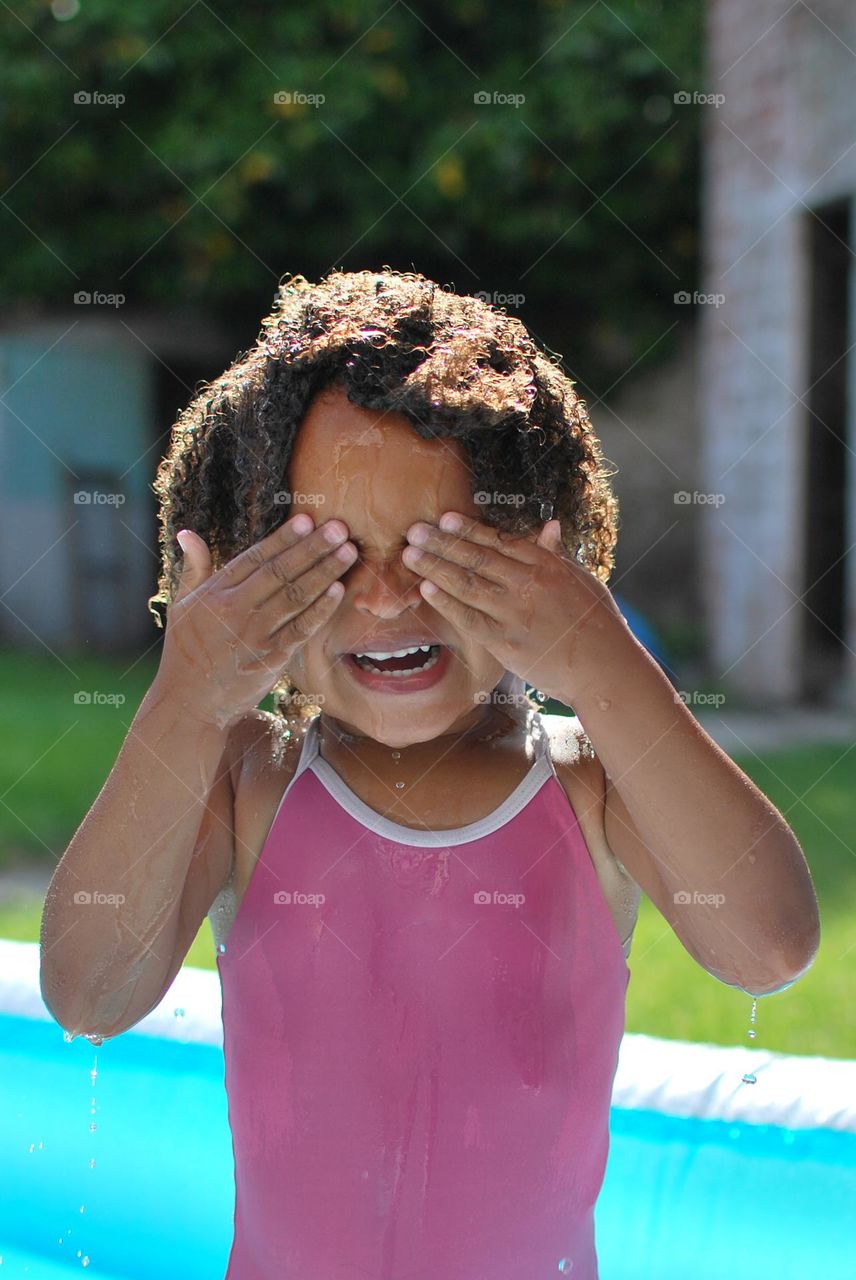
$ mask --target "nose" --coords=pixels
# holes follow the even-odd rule
[[[358,562],[347,576],[346,582],[353,606],[359,611],[380,618],[394,618],[422,603],[424,599],[419,591],[420,576],[404,564],[398,553],[389,559]]]

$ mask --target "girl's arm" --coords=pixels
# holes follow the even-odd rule
[[[820,925],[815,891],[801,847],[782,814],[702,728],[654,660],[626,627],[604,620],[598,631],[597,655],[577,663],[570,700],[606,772],[605,832],[609,846],[666,918],[690,954],[714,976],[753,995],[769,994],[795,981],[812,963],[819,947]]]
[[[230,730],[194,718],[167,686],[155,679],[139,708],[111,772],[56,868],[48,889],[42,920],[40,980],[43,998],[54,1017],[71,1034],[115,1035],[135,1024],[159,1002],[173,965],[182,896],[208,802],[213,820],[207,824],[205,857],[212,901],[230,875],[234,840],[230,809],[231,785],[226,749]]]

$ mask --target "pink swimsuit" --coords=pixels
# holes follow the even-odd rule
[[[597,1280],[593,1212],[606,1167],[610,1102],[630,973],[616,928],[573,810],[550,760],[546,729],[533,713],[534,761],[526,777],[491,815],[466,827],[428,832],[400,826],[368,809],[318,753],[317,719],[309,724],[296,773],[287,788],[218,962],[221,981],[227,1092],[236,1181],[234,1236],[226,1280],[553,1280]]]

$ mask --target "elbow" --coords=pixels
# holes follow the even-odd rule
[[[715,974],[722,981],[743,991],[753,998],[776,994],[788,989],[807,973],[815,961],[819,949],[820,937],[819,921],[815,921],[798,936],[789,935],[787,946],[771,948],[765,953],[763,966],[749,966],[744,970],[728,979]]]

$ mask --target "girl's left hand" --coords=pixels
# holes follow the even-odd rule
[[[627,626],[607,586],[569,555],[562,544],[559,520],[546,521],[537,537],[510,535],[455,512],[445,512],[438,526],[419,521],[409,528],[402,562],[424,578],[419,590],[427,602],[455,626],[478,640],[504,667],[542,693],[567,703],[598,666],[598,653],[606,627]]]

